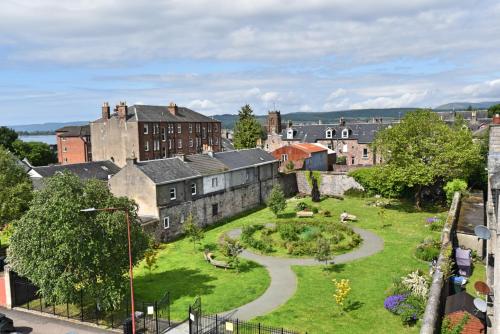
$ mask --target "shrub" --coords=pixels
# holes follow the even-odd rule
[[[402,277],[401,283],[410,291],[411,295],[423,298],[424,299],[427,297],[429,289],[429,282],[422,272],[419,270],[415,270],[417,271],[412,272],[404,277]]]
[[[315,215],[316,214],[319,212],[319,209],[316,207],[312,207],[312,211]]]
[[[369,196],[380,195],[387,198],[399,197],[404,189],[404,187],[398,182],[392,179],[391,173],[388,173],[383,166],[374,166],[376,167],[362,168],[351,171],[348,175],[354,178],[364,189]]]
[[[279,225],[278,226],[278,231],[282,240],[289,241],[297,241],[299,238],[300,229],[294,224],[281,224]]]
[[[272,189],[267,202],[267,205],[270,209],[275,215],[277,218],[279,214],[279,213],[285,210],[287,204],[286,201],[285,196],[280,185],[276,184]]]
[[[427,238],[421,242],[416,248],[415,252],[415,256],[419,259],[430,262],[438,257],[440,252],[440,246],[441,246],[439,241],[432,238]]]
[[[464,180],[458,179],[454,179],[451,181],[447,182],[447,184],[443,188],[446,193],[447,200],[448,204],[451,204],[455,192],[457,192],[464,193],[467,188],[467,184]]]
[[[331,217],[331,212],[329,210],[325,210],[323,213],[324,217]]]
[[[309,205],[305,202],[301,201],[296,204],[296,211],[301,211],[305,210],[309,208]]]
[[[443,229],[444,225],[444,221],[438,220],[435,221],[429,225],[430,230],[433,231],[441,231]]]
[[[395,295],[391,295],[386,298],[384,302],[384,308],[385,308],[393,313],[397,313],[399,305],[407,299],[407,295],[405,294],[399,294]]]
[[[300,239],[302,240],[309,241],[313,240],[317,238],[321,235],[321,233],[320,228],[307,226],[304,230],[300,235]]]
[[[425,310],[426,302],[426,298],[421,297],[413,295],[409,295],[407,299],[398,306],[398,312],[404,325],[410,325],[416,322],[423,314]]]
[[[366,192],[364,190],[356,188],[350,188],[344,192],[344,196],[351,197],[359,198],[363,198],[366,196]]]

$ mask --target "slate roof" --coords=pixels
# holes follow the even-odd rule
[[[82,126],[67,126],[57,129],[56,132],[60,137],[73,137],[90,136],[90,126],[88,125],[84,125]]]
[[[178,157],[170,158],[140,162],[136,163],[137,167],[156,184],[167,183],[176,180],[200,176],[202,175],[192,168]]]
[[[270,154],[263,150],[258,148],[248,149],[231,151],[219,152],[213,154],[214,158],[218,160],[227,166],[231,169],[237,169],[261,164],[263,163],[276,161],[276,159]]]
[[[446,298],[445,315],[447,315],[459,311],[465,311],[478,318],[484,321],[484,313],[480,312],[477,312],[476,308],[473,302],[475,298],[463,290],[462,292],[451,295]]]
[[[330,129],[334,131],[331,140],[342,140],[341,134],[343,129],[347,129],[350,130],[349,139],[357,139],[359,143],[372,143],[377,132],[389,126],[391,124],[369,123],[354,123],[343,126],[336,124],[326,124],[302,125],[292,126],[294,133],[293,140],[309,143],[314,143],[319,140],[330,140],[330,138],[326,138],[326,130]],[[291,140],[287,138],[287,128],[282,130],[282,140]]]
[[[214,122],[221,123],[215,119],[209,117],[185,107],[177,107],[176,115],[172,115],[168,110],[168,106],[138,105],[128,106],[128,113],[127,122],[199,122]],[[117,113],[113,113],[110,117],[118,117]],[[102,122],[102,119],[99,119],[94,122]]]
[[[68,171],[73,173],[82,179],[91,179],[108,180],[109,175],[113,175],[119,172],[120,168],[110,161],[95,161],[93,162],[89,162],[73,164],[61,165],[43,166],[37,167],[33,166],[32,169],[42,177],[50,177],[59,172]]]
[[[222,138],[221,141],[222,147],[224,151],[234,150],[235,149],[233,144],[230,140],[226,138]]]
[[[224,164],[218,160],[206,154],[195,154],[186,156],[184,161],[188,164],[188,166],[202,175],[208,175],[220,173],[229,170],[229,167]]]

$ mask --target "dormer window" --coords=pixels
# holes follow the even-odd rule
[[[287,139],[293,139],[293,134],[294,132],[292,128],[288,128],[290,129],[287,129]]]
[[[349,137],[349,130],[347,129],[343,129],[342,132],[341,136],[344,140],[345,139]]]
[[[332,129],[327,129],[326,132],[326,138],[328,139],[332,139],[333,137],[333,133]]]

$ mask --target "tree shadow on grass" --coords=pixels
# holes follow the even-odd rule
[[[390,203],[387,207],[389,209],[407,213],[415,213],[424,212],[435,213],[439,213],[443,211],[443,208],[438,205],[425,205],[419,210],[415,207],[415,203],[411,201],[407,200],[401,200],[399,201],[394,201]]]
[[[357,301],[352,301],[346,306],[344,310],[347,312],[353,311],[361,308],[364,304],[363,302]]]
[[[252,261],[242,261],[239,266],[239,272],[241,273],[245,273],[258,268],[260,267],[258,264]],[[233,268],[232,270],[234,270]]]
[[[147,273],[134,279],[135,290],[138,299],[151,301],[160,299],[167,290],[170,294],[170,299],[171,303],[178,299],[188,296],[193,298],[200,295],[208,295],[213,293],[215,286],[211,282],[217,279],[215,276],[205,274],[196,269],[182,268],[175,269],[162,272]]]
[[[331,264],[327,266],[325,266],[323,267],[323,271],[329,273],[341,273],[345,268],[345,264]]]
[[[288,212],[284,213],[280,213],[278,216],[279,219],[285,219],[296,218],[296,213],[294,212]]]

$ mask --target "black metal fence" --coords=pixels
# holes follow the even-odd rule
[[[189,326],[190,334],[297,334],[299,333],[282,328],[272,327],[264,325],[260,323],[255,323],[233,319],[229,316],[217,315],[206,315],[202,313],[200,298],[197,298],[193,304],[189,307]]]
[[[103,310],[97,301],[89,296],[85,295],[83,291],[80,294],[80,300],[76,303],[51,304],[38,292],[38,288],[29,281],[11,272],[12,276],[13,301],[14,305],[18,307],[50,314],[71,319],[79,320],[83,322],[87,322],[112,328],[123,328],[124,320],[131,317],[130,299],[126,298],[115,310]],[[136,321],[137,329],[144,333],[159,334],[169,328],[171,324],[170,317],[170,296],[168,292],[158,301],[148,302],[135,300]]]

